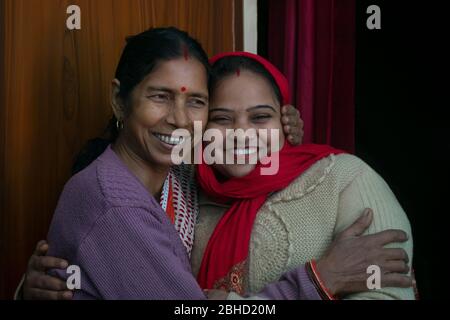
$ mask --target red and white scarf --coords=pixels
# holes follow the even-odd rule
[[[198,192],[195,180],[194,166],[183,165],[173,166],[169,172],[164,184],[160,200],[160,205],[166,212],[169,218],[172,222],[179,235],[182,242],[186,249],[189,257],[191,253],[194,239],[194,229],[199,210],[198,201]]]

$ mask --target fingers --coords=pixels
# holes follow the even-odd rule
[[[300,113],[294,106],[290,105],[286,105],[282,107],[281,118],[282,124],[285,125],[298,126],[300,122]]]
[[[291,105],[284,105],[281,110],[282,115],[299,115],[299,112],[297,108]]]
[[[405,274],[409,272],[410,271],[410,267],[404,262],[406,261],[398,260],[393,260],[391,261],[387,261],[383,266],[383,270],[388,273],[401,273]]]
[[[44,240],[42,240],[37,243],[35,250],[33,254],[39,256],[45,255],[47,253],[48,249],[48,243]]]
[[[370,240],[382,246],[392,243],[404,242],[408,240],[408,235],[402,230],[386,230],[378,233],[377,233],[367,236],[367,237],[372,239]]]
[[[391,274],[386,274],[381,277],[381,286],[384,287],[394,287],[407,288],[412,287],[413,283],[412,278],[409,276],[404,275],[395,273],[389,273]]]
[[[299,120],[298,124],[299,128],[303,131],[304,126],[304,122],[300,117]]]
[[[53,291],[40,289],[32,288],[34,289],[30,289],[30,292],[29,299],[36,300],[71,300],[74,294],[70,291]]]
[[[409,257],[405,250],[400,248],[384,248],[383,251],[384,256],[386,260],[402,260],[406,262],[407,264],[409,261]]]
[[[57,291],[63,291],[68,290],[67,285],[66,287],[66,282],[56,277],[40,274],[42,275],[37,276],[34,280],[30,279],[30,285],[34,288],[39,288],[44,290]]]
[[[294,107],[290,105],[286,105],[288,106],[283,106],[281,120],[283,125],[290,125],[297,126],[301,128],[305,127],[304,126],[304,122],[301,117],[299,110]]]
[[[300,145],[302,140],[301,141],[301,137],[298,135],[292,135],[290,134],[287,138],[291,145],[292,144],[293,146]]]
[[[342,230],[341,236],[344,237],[354,237],[362,235],[367,228],[369,227],[371,223],[373,218],[373,214],[372,210],[367,208],[368,209],[365,209],[363,213],[353,224],[343,231]]]
[[[44,271],[44,272],[50,269],[64,269],[68,267],[68,263],[66,260],[54,257],[46,256],[39,256],[32,258],[30,262],[31,264],[31,268],[37,271]]]
[[[294,127],[294,130],[292,130],[291,134],[288,135],[288,139],[291,144],[295,146],[296,145],[300,145],[303,141],[304,133],[304,129],[303,131],[304,124],[303,120],[299,118],[299,121],[296,127]]]
[[[290,125],[294,127],[297,127],[299,123],[299,119],[295,116],[283,116],[281,119],[282,124],[285,125]]]
[[[283,125],[284,134],[287,136],[287,140],[293,145],[298,145],[302,143],[304,133],[303,128],[304,124],[300,117],[300,113],[296,108],[291,105],[286,105],[282,107],[282,114],[281,121]]]
[[[298,145],[301,143],[303,135],[303,130],[300,128],[296,126],[284,125],[286,126],[283,126],[284,133],[287,137],[287,139],[293,146]]]

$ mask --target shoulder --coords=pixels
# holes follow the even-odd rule
[[[341,154],[334,156],[334,164],[332,169],[330,172],[330,179],[334,179],[340,191],[357,178],[364,174],[368,172],[374,172],[372,168],[367,164],[363,160],[356,156],[351,154]]]
[[[67,183],[64,188],[62,198],[68,198],[80,203],[102,203],[105,210],[114,207],[136,207],[149,210],[153,210],[159,205],[151,194],[145,188],[137,178],[126,167],[109,146],[102,155],[101,155],[87,167],[72,177]]]
[[[382,176],[361,159],[353,155],[347,154],[344,154],[336,156],[334,169],[332,174],[339,182],[339,190],[343,192],[348,189],[351,185],[355,185],[359,193],[364,193],[373,192],[374,189],[378,189],[391,192],[390,188]]]
[[[150,217],[155,218],[160,222],[164,215],[159,205],[134,176],[127,170],[109,147],[105,152],[87,167],[72,177],[66,184],[58,202],[49,231],[48,236],[56,253],[76,252],[77,247],[94,227],[105,222],[113,216],[126,215],[135,220],[145,216],[144,212]]]
[[[356,156],[351,154],[344,154],[346,153],[334,156],[334,163],[333,174],[337,174],[343,176],[347,175],[348,176],[354,176],[363,173],[363,172],[371,169],[363,160]]]
[[[83,207],[83,203],[94,203],[100,206],[104,206],[100,187],[97,175],[97,163],[95,161],[87,167],[70,178],[65,185],[60,197],[58,208],[65,207],[75,208],[78,210]]]
[[[275,200],[279,198],[301,197],[316,190],[320,186],[324,184],[332,187],[337,193],[343,189],[357,177],[367,171],[373,171],[364,161],[356,156],[349,154],[333,154],[316,162],[307,170],[299,176],[287,187],[280,192],[272,196],[270,200]]]
[[[159,205],[151,194],[146,189],[138,179],[126,166],[110,147],[94,162],[98,186],[102,196],[111,207],[135,207],[152,210]]]

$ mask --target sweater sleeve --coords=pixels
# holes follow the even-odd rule
[[[301,266],[283,274],[279,281],[266,285],[262,292],[258,295],[262,297],[273,300],[321,300],[320,296],[308,275],[304,266]]]
[[[284,273],[278,281],[267,284],[259,294],[240,296],[233,292],[228,295],[227,300],[321,300],[321,297],[308,275],[305,266],[301,266],[288,272]]]
[[[118,207],[110,209],[108,213],[98,220],[80,246],[76,258],[81,271],[81,289],[83,289],[83,279],[89,282],[88,286],[93,288],[90,293],[79,291],[75,293],[74,298],[92,298],[91,292],[96,292],[99,299],[150,299],[161,300],[165,299],[184,300],[194,299],[198,300],[206,298],[191,272],[176,254],[170,238],[161,226],[161,222],[144,209]],[[320,299],[304,268],[300,267],[284,274],[280,280],[265,287],[262,292],[253,297],[257,299]]]
[[[167,231],[159,220],[150,211],[138,208],[116,207],[111,209],[97,221],[78,249],[77,260],[81,270],[81,285],[83,289],[83,279],[88,280],[102,299],[152,299],[156,300],[173,299],[205,299],[203,292],[192,275],[179,256],[175,253],[173,245]],[[82,289],[79,296],[75,293],[75,298],[79,297],[84,298]]]
[[[354,222],[362,213],[365,208],[370,208],[374,211],[373,222],[365,234],[371,234],[390,229],[399,229],[405,231],[408,235],[408,241],[403,243],[393,243],[386,246],[393,248],[402,248],[408,253],[410,265],[412,261],[412,245],[413,247],[411,228],[407,217],[392,191],[384,180],[372,169],[362,161],[362,170],[340,194],[338,213],[335,230],[335,234],[339,233]],[[361,293],[349,295],[345,299],[401,299],[414,300],[414,292],[412,288],[383,288],[379,290],[373,290]]]

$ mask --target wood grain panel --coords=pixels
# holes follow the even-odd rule
[[[54,208],[63,186],[69,177],[73,158],[86,140],[101,133],[111,113],[109,103],[109,87],[126,37],[156,26],[176,26],[187,31],[199,40],[210,55],[242,48],[241,21],[237,22],[236,18],[242,17],[242,0],[94,0],[2,0],[0,6],[0,210],[0,298],[11,298],[15,287],[25,269],[27,260],[37,240],[45,238]],[[68,31],[65,26],[66,9],[69,4],[79,4],[82,14],[82,30]]]

